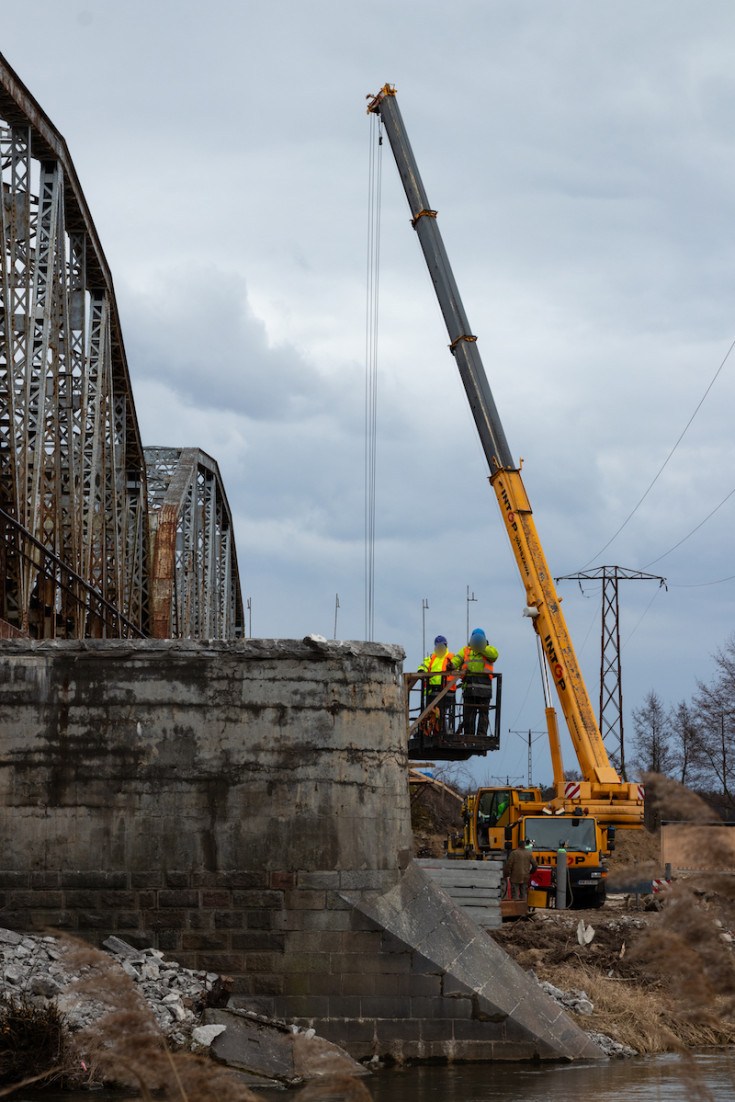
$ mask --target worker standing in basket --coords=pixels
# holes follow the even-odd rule
[[[455,698],[454,685],[456,678],[452,662],[454,655],[449,651],[446,636],[436,635],[433,652],[425,658],[419,667],[419,671],[430,675],[424,684],[423,708],[427,708],[448,683],[451,689],[438,702],[440,734],[452,733],[454,725],[454,702]]]
[[[482,629],[475,629],[470,636],[469,644],[453,657],[453,667],[458,670],[463,681],[463,720],[462,729],[466,737],[487,737],[489,722],[489,710],[492,694],[493,663],[498,659],[498,650],[493,646],[488,645],[486,634]]]

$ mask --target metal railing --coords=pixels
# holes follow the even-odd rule
[[[472,690],[457,673],[451,671],[443,676],[439,685],[430,685],[430,679],[436,677],[436,673],[411,672],[404,675],[407,738],[410,757],[434,757],[447,760],[465,758],[500,748],[502,674],[494,673],[488,688],[492,685],[492,695],[480,704],[471,694]],[[478,711],[488,712],[487,732],[479,733]]]
[[[28,531],[11,515],[0,508],[1,555],[3,559],[0,581],[1,612],[4,619],[24,634],[34,638],[70,638],[145,637],[145,633],[123,615],[116,607]],[[17,556],[36,570],[36,581],[28,609],[19,608],[14,596],[7,588],[9,577],[17,572],[7,570],[8,556]]]

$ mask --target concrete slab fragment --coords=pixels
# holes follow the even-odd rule
[[[353,900],[355,907],[411,948],[440,967],[447,980],[447,1004],[453,1003],[465,990],[471,994],[471,1019],[488,1022],[488,1042],[498,1042],[497,1022],[508,1021],[520,1059],[528,1059],[530,1051],[535,1059],[603,1059],[605,1054],[560,1009],[523,970],[432,881],[424,870],[412,861],[400,882],[384,895]]]
[[[210,1050],[212,1057],[219,1062],[258,1077],[293,1086],[307,1080],[329,1075],[361,1076],[368,1074],[365,1068],[354,1060],[342,1049],[321,1037],[293,1031],[282,1023],[265,1021],[239,1009],[206,1009],[204,1017],[205,1025],[224,1025],[226,1029],[212,1040]]]

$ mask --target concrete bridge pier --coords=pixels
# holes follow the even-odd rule
[[[146,641],[33,641],[0,639],[0,925],[29,931],[51,926],[98,944],[112,932],[139,947],[157,946],[186,967],[233,975],[235,1000],[316,1029],[360,1059],[376,1055],[401,1060],[494,1060],[599,1058],[603,1054],[412,861],[400,648],[377,644],[270,640],[232,642]]]

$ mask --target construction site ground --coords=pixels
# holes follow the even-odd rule
[[[566,993],[584,992],[593,1007],[591,1014],[571,1013],[582,1029],[603,1033],[643,1054],[735,1043],[735,875],[713,874],[678,874],[664,892],[639,896],[611,890],[603,908],[594,910],[532,910],[524,917],[506,920],[500,929],[487,932],[523,967]],[[607,861],[610,887],[660,876],[660,835],[641,829],[619,831],[615,850]],[[415,856],[442,857],[447,831],[459,828],[459,803],[444,794],[431,794],[413,801]]]

